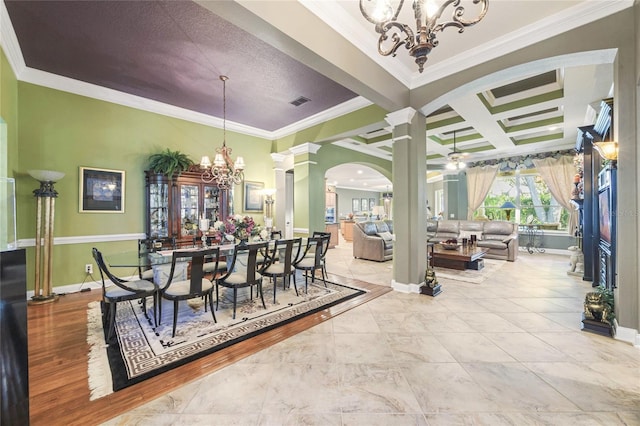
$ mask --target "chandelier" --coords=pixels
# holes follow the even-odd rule
[[[462,159],[468,155],[467,153],[458,151],[456,148],[456,131],[453,131],[453,150],[448,155],[448,161],[445,167],[448,170],[461,170],[466,168],[466,163]]]
[[[223,81],[223,143],[221,147],[216,148],[214,160],[212,164],[208,156],[201,157],[200,167],[204,170],[201,175],[201,181],[208,183],[215,181],[219,189],[227,189],[233,185],[240,184],[244,177],[243,171],[245,166],[243,158],[239,155],[235,162],[231,159],[231,155],[232,149],[226,146],[226,86],[227,76],[222,75],[218,78]]]
[[[470,20],[462,19],[466,9],[460,5],[461,0],[413,0],[413,8],[416,24],[416,33],[407,25],[396,21],[405,0],[399,0],[394,10],[391,0],[360,0],[360,11],[367,20],[375,25],[375,31],[380,34],[378,45],[378,52],[384,56],[396,56],[396,52],[403,44],[418,65],[419,73],[423,72],[424,64],[427,60],[427,56],[439,42],[436,38],[436,34],[449,27],[457,28],[459,33],[463,32],[466,27],[474,25],[484,18],[488,9],[488,0],[472,0],[474,4],[480,4],[482,8],[478,16]],[[446,8],[451,5],[453,8],[451,20],[437,23]],[[391,45],[387,47],[383,46],[389,43]]]

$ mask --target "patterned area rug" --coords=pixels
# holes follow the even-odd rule
[[[284,291],[280,280],[277,290],[277,303],[273,304],[273,286],[265,280],[264,297],[267,309],[263,308],[261,301],[254,293],[252,300],[248,297],[237,306],[236,320],[232,320],[232,303],[221,287],[221,303],[216,313],[217,323],[214,323],[209,309],[205,312],[202,298],[180,302],[176,335],[171,337],[172,327],[173,303],[165,300],[162,306],[162,322],[155,328],[152,319],[153,307],[148,301],[146,314],[137,301],[118,303],[116,324],[117,343],[106,345],[104,339],[106,324],[102,323],[100,302],[90,302],[88,309],[88,342],[91,347],[89,359],[89,386],[92,400],[96,399],[246,339],[365,293],[363,290],[328,282],[326,289],[321,280],[309,285],[308,293],[304,294],[304,283],[299,284],[299,297],[292,286]]]
[[[460,281],[478,284],[483,282],[505,265],[505,260],[484,259],[484,268],[479,271],[467,269],[468,270],[457,270],[439,267],[435,267],[436,277],[439,279],[443,278]]]

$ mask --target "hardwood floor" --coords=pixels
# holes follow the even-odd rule
[[[87,331],[87,303],[100,299],[100,293],[96,291],[61,296],[58,302],[45,305],[30,306],[28,312],[30,416],[31,425],[90,425],[99,424],[111,418],[130,410],[189,382],[226,366],[357,306],[391,291],[390,287],[380,286],[329,274],[329,279],[335,282],[352,285],[369,290],[366,294],[275,329],[229,347],[180,367],[94,401],[89,401],[87,365],[89,347],[86,341]]]

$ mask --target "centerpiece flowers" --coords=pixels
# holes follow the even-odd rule
[[[231,242],[236,240],[244,241],[255,240],[266,240],[268,236],[267,230],[262,228],[256,224],[251,216],[233,215],[222,221],[216,221],[213,225],[213,230],[221,241],[227,241]]]

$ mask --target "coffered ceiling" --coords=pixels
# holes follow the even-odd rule
[[[218,75],[227,75],[227,128],[271,140],[374,103],[391,112],[409,105],[410,91],[441,78],[633,6],[633,0],[586,1],[490,0],[489,12],[483,21],[459,34],[454,30],[443,32],[422,73],[402,48],[394,59],[377,54],[377,37],[372,25],[361,17],[357,1],[311,0],[267,1],[5,1],[0,5],[2,45],[20,80],[215,126],[221,126],[222,106],[222,85]],[[591,123],[596,112],[592,106],[612,94],[612,52],[602,52],[597,60],[545,64],[545,68],[523,67],[496,75],[477,85],[451,94],[440,104],[426,107],[428,168],[441,168],[453,147],[454,130],[457,149],[469,153],[469,161],[569,148],[576,142],[576,127]],[[385,123],[373,123],[325,141],[384,158],[391,158],[391,138]],[[467,2],[468,14],[473,14],[473,3]]]

